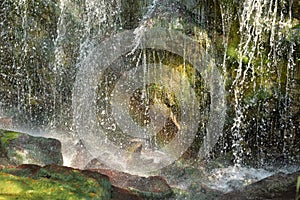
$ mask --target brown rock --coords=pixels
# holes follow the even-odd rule
[[[13,126],[13,120],[10,118],[4,117],[0,117],[0,127],[3,128],[7,129],[8,128],[12,128]]]
[[[117,200],[130,199],[134,200],[143,199],[160,199],[170,197],[173,193],[170,187],[167,183],[162,177],[158,176],[143,177],[113,170],[107,169],[93,169],[90,171],[95,171],[108,176],[111,182],[113,190],[113,199]]]
[[[92,179],[97,181],[101,186],[105,188],[107,192],[106,196],[111,196],[113,200],[132,200],[155,199],[164,199],[170,197],[173,193],[170,187],[165,180],[161,177],[157,176],[143,177],[113,170],[107,169],[80,170],[69,167],[54,165],[47,165],[43,167],[36,165],[24,164],[17,167],[9,166],[0,166],[0,170],[4,170],[5,172],[16,176],[20,176],[31,177],[35,179],[43,178],[68,181],[68,180],[72,181],[73,179],[77,181],[80,180],[79,176],[87,177],[87,179]],[[80,187],[79,190],[83,190]]]

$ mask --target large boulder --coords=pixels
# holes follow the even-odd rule
[[[26,199],[82,199],[121,200],[166,199],[172,196],[173,193],[170,187],[164,179],[158,176],[142,177],[112,170],[106,169],[82,170],[56,165],[47,165],[43,167],[36,165],[24,164],[17,167],[11,166],[0,166],[0,199],[3,197],[19,198]]]
[[[41,167],[37,165],[21,165],[17,167],[6,167],[0,168],[0,199],[43,199],[47,200],[58,199],[92,199],[107,200],[111,199],[111,185],[107,176],[95,172],[87,171],[82,171],[67,167],[52,165],[48,165],[44,167]]]
[[[61,151],[61,144],[58,140],[50,138],[36,137],[23,133],[11,131],[4,130],[0,129],[0,164],[5,165],[12,165],[16,166],[22,164],[32,164],[43,165],[52,164],[63,165],[63,159]]]

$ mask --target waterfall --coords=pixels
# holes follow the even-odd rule
[[[280,109],[279,115],[282,120],[280,129],[284,129],[284,134],[280,141],[275,141],[274,145],[283,142],[281,153],[285,154],[285,146],[287,138],[293,141],[291,134],[288,138],[285,132],[287,131],[289,123],[287,114],[290,106],[290,95],[289,91],[290,83],[290,74],[294,65],[292,54],[295,45],[293,41],[288,42],[290,35],[289,31],[292,27],[291,14],[291,2],[281,1],[276,0],[274,1],[263,0],[257,1],[247,0],[240,4],[240,9],[238,14],[240,25],[239,27],[240,41],[237,48],[238,67],[237,67],[232,87],[234,94],[234,103],[235,117],[232,129],[235,143],[233,142],[235,161],[239,166],[242,162],[242,155],[247,154],[252,154],[252,152],[247,152],[247,147],[242,144],[246,142],[244,128],[248,125],[246,120],[249,110],[250,104],[243,105],[249,89],[256,91],[262,90],[261,92],[264,96],[258,104],[265,104],[269,95],[275,93],[273,98],[283,98],[283,109]],[[256,131],[254,132],[258,148],[258,156],[263,160],[266,155],[263,149],[258,146],[263,146],[267,125],[267,119],[254,117],[250,120],[256,121],[259,124]],[[256,112],[261,113],[267,107],[261,106]],[[282,79],[286,79],[284,90],[282,87]],[[272,81],[272,76],[277,76],[276,82]],[[286,71],[283,78],[282,70]],[[284,42],[291,43],[288,45],[284,45]],[[281,60],[287,61],[283,64]],[[279,108],[274,108],[274,112]],[[256,101],[254,98],[250,101]]]
[[[123,153],[126,143],[143,144],[144,161],[152,156],[156,168],[181,157],[188,157],[200,161],[233,154],[234,163],[239,166],[248,164],[261,165],[282,159],[290,161],[296,158],[298,153],[299,107],[297,53],[299,42],[299,19],[294,16],[295,1],[281,0],[206,1],[154,0],[112,0],[82,0],[78,1],[66,0],[6,0],[0,4],[0,54],[0,101],[1,117],[10,119],[15,129],[32,130],[63,130],[72,134],[99,157],[98,139],[110,156],[114,153],[120,157],[104,157],[109,161],[122,157],[121,170],[127,161]],[[134,170],[143,170],[142,164]],[[83,141],[89,137],[90,143]],[[112,151],[108,144],[116,149]]]

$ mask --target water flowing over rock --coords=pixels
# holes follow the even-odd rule
[[[282,192],[272,189],[270,196],[257,190],[260,182],[240,190],[240,186],[252,183],[275,173],[279,167],[285,169],[300,164],[300,5],[298,0],[105,0],[2,0],[0,4],[0,128],[10,131],[0,130],[0,164],[15,165],[25,163],[65,165],[82,170],[92,168],[106,168],[112,177],[113,187],[121,193],[115,193],[116,198],[121,199],[120,194],[127,195],[134,199],[147,198],[152,195],[167,195],[169,189],[159,177],[156,183],[165,185],[163,194],[152,193],[144,188],[131,188],[152,180],[114,171],[116,169],[134,174],[162,174],[174,190],[173,199],[212,199],[223,196],[223,188],[237,190],[223,197],[248,198],[251,190],[259,198],[282,198]],[[205,183],[211,178],[223,187],[218,187]],[[91,191],[92,196],[100,198],[101,194]],[[30,192],[30,188],[22,184],[22,188]],[[21,130],[29,134],[14,132]],[[288,179],[288,175],[277,175]],[[83,194],[82,198],[91,198]],[[123,179],[130,179],[125,184]],[[11,177],[4,181],[16,179]],[[277,182],[276,176],[271,179]],[[157,189],[155,183],[152,189]],[[179,163],[180,167],[173,167]]]
[[[296,197],[296,190],[297,180],[300,175],[300,171],[290,174],[279,173],[266,178],[245,187],[239,190],[228,193],[217,199],[223,200],[227,200],[252,199],[277,199],[294,200]]]

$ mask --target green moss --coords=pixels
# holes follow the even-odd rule
[[[0,199],[16,199],[20,198],[25,199],[75,199],[110,199],[111,186],[108,180],[105,179],[105,185],[102,180],[101,183],[95,179],[85,176],[76,170],[70,171],[52,172],[46,169],[42,169],[36,174],[34,178],[26,177],[29,175],[27,170],[21,170],[21,174],[19,169],[5,169],[11,173],[19,172],[18,176],[0,172]]]
[[[0,130],[0,140],[2,145],[7,145],[9,141],[13,140],[17,138],[18,138],[21,133],[12,131]]]
[[[296,199],[300,199],[300,176],[298,176],[296,188]]]
[[[175,195],[176,199],[191,199],[192,194],[191,196],[190,192],[177,188],[172,188],[172,189],[174,193],[174,197]]]
[[[74,193],[70,187],[66,184],[61,184],[57,181],[50,180],[48,179],[44,179],[36,180],[24,177],[19,177],[2,173],[0,173],[0,199],[17,199],[21,197],[24,199],[53,199],[55,196],[55,199],[83,199],[84,195],[78,195]]]

